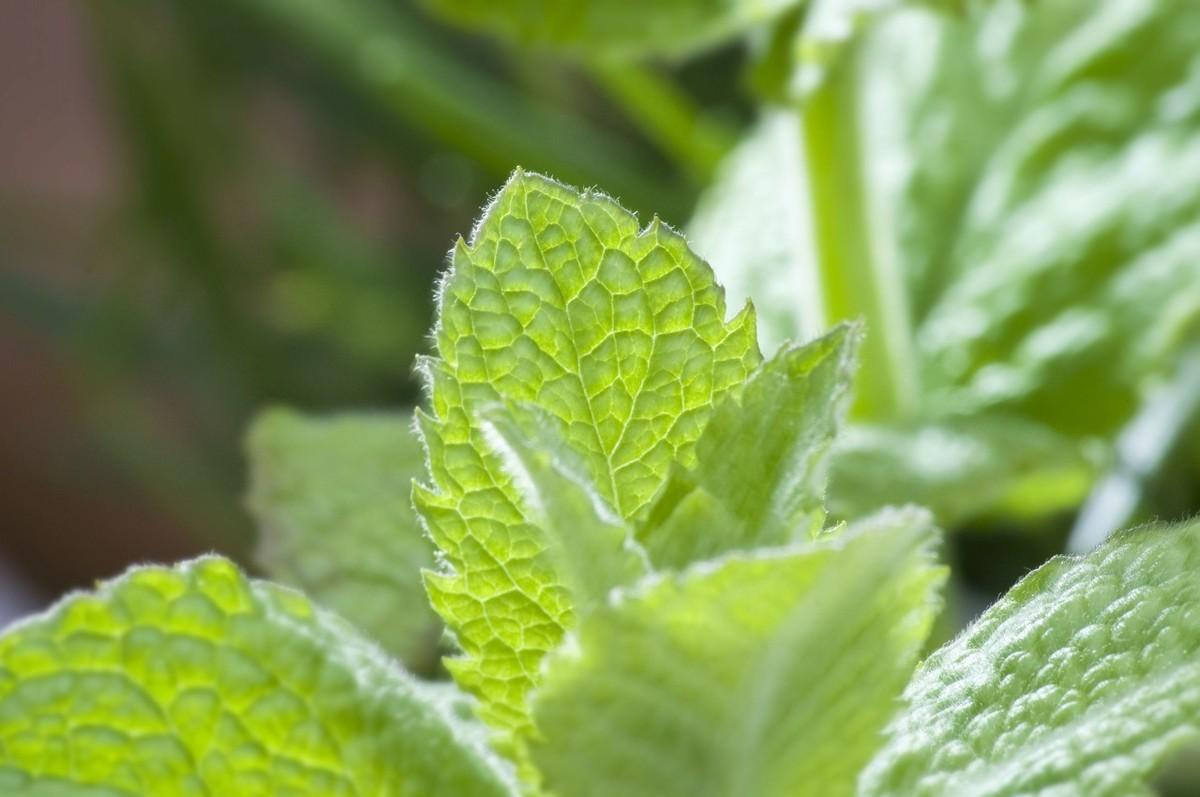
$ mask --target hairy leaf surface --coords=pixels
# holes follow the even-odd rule
[[[640,528],[639,536],[657,567],[678,568],[734,550],[781,545],[815,535],[823,526],[828,451],[844,414],[860,330],[844,324],[825,336],[807,345],[788,345],[751,375],[743,389],[719,402],[698,442],[695,468],[676,468]]]
[[[251,467],[251,486],[247,503],[259,524],[260,536],[257,559],[271,578],[300,589],[328,608],[333,609],[415,669],[428,672],[434,664],[439,624],[428,603],[419,571],[433,564],[432,546],[425,538],[411,504],[411,481],[423,473],[423,457],[408,414],[348,414],[327,418],[309,417],[282,409],[267,411],[257,418],[246,440]]]
[[[456,635],[466,655],[449,663],[458,681],[483,699],[485,716],[502,727],[525,723],[524,695],[536,681],[541,657],[558,643],[574,616],[574,586],[549,550],[553,541],[526,508],[519,489],[485,432],[479,411],[498,402],[526,402],[538,408],[549,434],[563,441],[581,477],[621,521],[639,514],[660,487],[672,462],[694,463],[694,446],[714,401],[743,382],[759,361],[753,313],[748,309],[727,322],[724,299],[709,267],[689,251],[682,238],[656,219],[645,229],[613,200],[594,192],[579,193],[543,177],[517,172],[488,207],[469,244],[459,241],[441,287],[436,341],[438,357],[423,362],[433,414],[417,414],[429,453],[432,485],[416,489],[414,498],[447,567],[426,579],[432,603]]]
[[[888,728],[888,741],[863,777],[863,795],[924,795],[967,794],[983,796],[1053,794],[1124,795],[1146,793],[1147,779],[1173,750],[1200,737],[1200,631],[1200,523],[1177,527],[1153,527],[1122,533],[1086,557],[1058,557],[1025,578],[971,627],[921,665],[905,695],[908,707]]]
[[[209,556],[174,568],[141,567],[101,586],[96,593],[71,595],[50,611],[10,629],[0,640],[0,792],[9,795],[60,795],[64,797],[126,797],[217,794],[243,797],[297,795],[509,795],[509,777],[441,694],[426,690],[340,620],[288,589],[247,579],[227,560]]]
[[[571,641],[549,659],[545,683],[535,694],[534,713],[540,735],[533,743],[533,754],[551,790],[580,797],[719,797],[852,794],[857,773],[879,743],[878,732],[891,714],[931,623],[941,571],[931,563],[935,533],[923,513],[897,511],[820,541],[737,554],[656,579],[617,595],[611,603],[584,618]]]

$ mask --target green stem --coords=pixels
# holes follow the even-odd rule
[[[685,173],[700,185],[707,184],[723,156],[730,150],[735,142],[734,134],[725,127],[707,118],[686,93],[656,69],[635,63],[600,61],[589,64],[588,68],[592,77],[604,92],[621,106],[629,120]]]
[[[903,275],[884,227],[887,219],[871,204],[869,164],[866,159],[860,115],[863,100],[862,85],[854,56],[851,52],[800,110],[817,265],[827,324],[846,319],[862,318],[868,328],[862,352],[856,399],[852,413],[859,418],[879,420],[905,415],[915,404],[917,377],[907,294]]]

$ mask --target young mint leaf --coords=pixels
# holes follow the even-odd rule
[[[808,345],[789,345],[752,374],[741,391],[718,402],[696,446],[696,465],[693,469],[676,468],[638,532],[656,566],[677,568],[733,550],[781,545],[817,534],[823,525],[827,453],[839,425],[848,394],[859,333],[856,327],[844,325]]]
[[[10,629],[0,638],[0,789],[4,794],[123,797],[135,795],[227,795],[275,797],[286,795],[511,795],[510,776],[463,723],[441,693],[429,693],[340,620],[291,590],[247,579],[227,560],[208,556],[174,568],[139,567],[89,593],[70,596],[48,612]]]
[[[1058,557],[1025,578],[973,625],[922,664],[906,692],[907,709],[889,726],[886,744],[863,776],[863,795],[1018,795],[1074,793],[1101,796],[1145,793],[1147,779],[1173,750],[1200,737],[1200,630],[1200,522],[1178,527],[1151,527],[1120,534],[1086,557]]]
[[[422,361],[433,413],[417,415],[428,451],[432,485],[415,489],[414,500],[444,558],[446,569],[425,579],[433,605],[451,627],[466,655],[448,663],[460,684],[481,697],[483,716],[504,728],[526,723],[525,695],[535,682],[542,655],[557,645],[574,616],[574,598],[550,551],[550,532],[531,520],[515,480],[494,448],[478,413],[497,402],[530,402],[540,410],[546,431],[567,446],[577,472],[619,520],[637,516],[660,488],[673,462],[694,463],[694,446],[713,403],[743,382],[760,360],[750,308],[726,322],[724,298],[707,265],[688,250],[682,238],[656,219],[645,229],[613,200],[593,192],[579,193],[544,177],[518,172],[488,206],[469,244],[459,241],[441,286],[435,340],[439,357]]]
[[[912,502],[932,510],[940,522],[949,526],[986,516],[1035,520],[1079,506],[1093,484],[1103,459],[1078,441],[1020,417],[1000,414],[981,414],[928,420],[915,419],[888,424],[862,424],[850,427],[834,442],[827,507],[832,516],[845,519],[863,516],[886,506]]]
[[[832,537],[781,548],[736,553],[677,574],[652,579],[583,618],[571,641],[548,659],[544,684],[535,693],[533,708],[539,736],[530,743],[549,790],[578,797],[646,797],[850,795],[858,772],[879,744],[878,731],[891,715],[930,626],[943,571],[932,563],[935,532],[922,512],[896,512]]]
[[[632,530],[595,492],[571,450],[553,434],[553,422],[534,406],[522,405],[508,408],[493,407],[481,411],[485,433],[520,496],[528,522],[544,532],[545,554],[569,591],[576,614],[604,601],[612,588],[634,582],[649,572],[647,556],[632,539]]]
[[[408,414],[348,414],[320,419],[277,408],[259,415],[246,438],[252,482],[246,503],[260,526],[257,559],[271,578],[305,591],[321,604],[336,611],[417,671],[429,672],[435,663],[439,624],[428,603],[420,575],[421,569],[433,565],[432,547],[425,538],[411,504],[411,480],[423,473],[423,456]]]
[[[580,55],[625,58],[652,55],[682,56],[732,37],[754,26],[768,22],[802,0],[659,0],[651,4],[633,0],[425,0],[431,8],[456,23],[495,34],[524,45],[540,45]]]

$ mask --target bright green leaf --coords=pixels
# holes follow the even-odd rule
[[[814,535],[823,527],[827,454],[845,410],[859,334],[856,327],[842,325],[826,336],[804,346],[790,344],[752,374],[739,393],[725,397],[716,407],[696,446],[697,464],[690,470],[677,467],[640,528],[639,536],[657,567],[677,568],[733,550],[780,545]]]
[[[534,407],[525,405],[507,408],[495,407],[482,410],[484,432],[519,494],[528,522],[543,532],[546,556],[570,593],[575,612],[579,614],[604,601],[612,588],[632,583],[649,572],[647,556],[632,538],[632,530],[599,496],[583,474],[584,470],[565,443],[554,435],[552,421]]]
[[[411,507],[411,480],[423,473],[423,456],[408,415],[350,414],[325,418],[308,417],[286,410],[270,410],[257,418],[246,440],[251,467],[251,486],[247,503],[259,524],[260,536],[257,559],[271,578],[300,589],[349,620],[417,671],[428,672],[434,664],[439,626],[426,597],[419,571],[433,564],[432,550]]]
[[[768,22],[801,0],[661,0],[651,3],[626,0],[425,0],[433,9],[454,22],[501,36],[519,44],[539,45],[580,55],[628,57],[651,55],[681,56],[732,37],[752,27]]]
[[[857,773],[879,744],[878,731],[891,715],[930,626],[943,571],[932,563],[936,534],[923,513],[896,512],[815,542],[734,555],[646,582],[584,618],[571,641],[548,660],[545,682],[534,695],[534,714],[539,735],[532,743],[533,756],[552,791],[574,797],[761,797],[852,794]]]
[[[50,611],[14,627],[0,638],[0,792],[8,796],[115,797],[225,795],[275,797],[310,795],[510,795],[509,777],[457,715],[461,713],[440,693],[428,692],[334,615],[313,607],[299,592],[247,579],[227,560],[209,556],[174,568],[139,567],[89,593],[70,596]]]
[[[741,384],[760,361],[750,309],[727,322],[724,298],[707,265],[688,250],[682,238],[656,219],[645,229],[613,200],[594,192],[579,193],[544,177],[518,172],[490,204],[468,244],[460,240],[440,289],[439,318],[435,334],[438,357],[421,362],[432,402],[432,414],[417,413],[429,454],[432,485],[415,491],[415,502],[444,558],[446,569],[425,579],[432,602],[456,635],[466,655],[448,663],[458,682],[483,699],[483,716],[503,727],[526,723],[525,694],[536,681],[542,655],[556,646],[575,615],[566,575],[557,571],[547,534],[526,512],[517,486],[490,443],[478,411],[497,402],[531,402],[543,414],[550,433],[565,443],[582,477],[619,520],[628,520],[644,508],[662,484],[672,463],[693,464],[694,446],[714,401]]]
[[[888,729],[888,741],[863,777],[863,795],[1022,795],[1083,794],[1099,797],[1146,793],[1147,780],[1171,752],[1200,735],[1200,523],[1178,527],[1151,527],[1120,534],[1086,557],[1058,557],[1025,578],[963,634],[923,662],[906,693],[907,708]]]

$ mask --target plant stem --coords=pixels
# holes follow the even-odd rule
[[[857,60],[850,52],[800,110],[818,272],[827,324],[846,319],[861,318],[866,322],[867,332],[862,351],[857,394],[852,414],[863,419],[883,420],[906,414],[916,402],[917,378],[906,287],[894,250],[885,234],[886,219],[878,206],[872,208],[871,182],[860,120],[863,96]]]
[[[633,63],[598,61],[588,65],[590,75],[607,95],[621,106],[632,123],[685,173],[699,185],[707,184],[724,154],[731,149],[735,141],[734,135],[725,127],[707,119],[687,94],[656,69]]]

